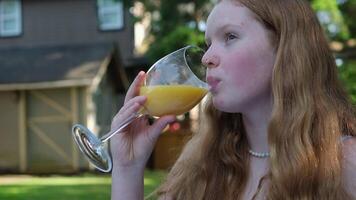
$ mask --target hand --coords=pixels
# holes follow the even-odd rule
[[[118,168],[137,167],[144,170],[146,163],[161,132],[167,125],[175,120],[175,116],[171,115],[169,116],[164,116],[158,119],[151,125],[148,124],[147,116],[143,116],[135,120],[122,131],[111,138],[111,149],[114,166]],[[126,119],[140,110],[147,99],[145,96],[137,96],[145,78],[145,72],[140,72],[131,85],[127,92],[123,106],[114,118],[111,127],[112,130],[117,129],[120,124]]]

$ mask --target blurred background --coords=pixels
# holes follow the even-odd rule
[[[71,126],[78,122],[84,124],[100,136],[110,130],[111,119],[122,105],[125,92],[133,79],[140,70],[147,70],[154,61],[170,52],[189,44],[204,46],[205,21],[208,13],[214,5],[214,0],[92,0],[0,0],[0,173],[6,178],[9,174],[44,175],[62,175],[85,174],[82,180],[86,180],[88,172],[101,175],[88,164],[75,145],[71,135]],[[340,77],[354,105],[356,102],[356,0],[309,0],[317,15],[329,39],[330,47],[334,53]],[[172,165],[186,140],[196,130],[199,117],[199,105],[189,113],[179,117],[177,122],[169,126],[160,137],[148,164],[148,175],[153,179],[158,176],[151,176],[152,170],[161,170],[163,174]],[[109,195],[110,181],[105,181],[104,194],[98,195],[100,199]],[[154,184],[158,184],[159,178],[154,180]],[[147,179],[145,183],[151,182]]]

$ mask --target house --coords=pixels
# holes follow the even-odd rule
[[[135,67],[134,51],[134,33],[130,13],[121,0],[0,0],[0,135],[0,172],[41,173],[69,173],[92,169],[81,154],[72,139],[71,130],[72,125],[79,122],[100,135],[106,133],[110,128],[111,119],[121,105],[132,74],[136,74],[139,68]]]

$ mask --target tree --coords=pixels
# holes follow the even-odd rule
[[[356,104],[356,35],[356,23],[354,19],[356,18],[356,0],[313,0],[312,5],[318,16],[321,23],[330,39],[331,48],[334,50],[336,58],[336,62],[338,66],[340,78],[344,84],[346,89],[350,95],[352,102]]]
[[[204,23],[207,15],[213,4],[210,0],[197,0],[193,1],[185,0],[171,0],[167,1],[159,0],[142,0],[130,1],[126,0],[128,5],[133,5],[136,3],[140,3],[144,5],[144,11],[140,16],[136,16],[136,20],[142,20],[143,17],[149,16],[151,21],[150,37],[148,38],[150,45],[147,55],[150,60],[154,61],[170,52],[189,44],[200,46],[204,46]]]

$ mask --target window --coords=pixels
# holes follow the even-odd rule
[[[98,16],[99,26],[100,30],[117,30],[122,28],[124,23],[124,16],[123,5],[122,0],[97,0],[98,10]]]
[[[15,36],[21,34],[22,30],[21,9],[21,0],[0,0],[0,37]]]

